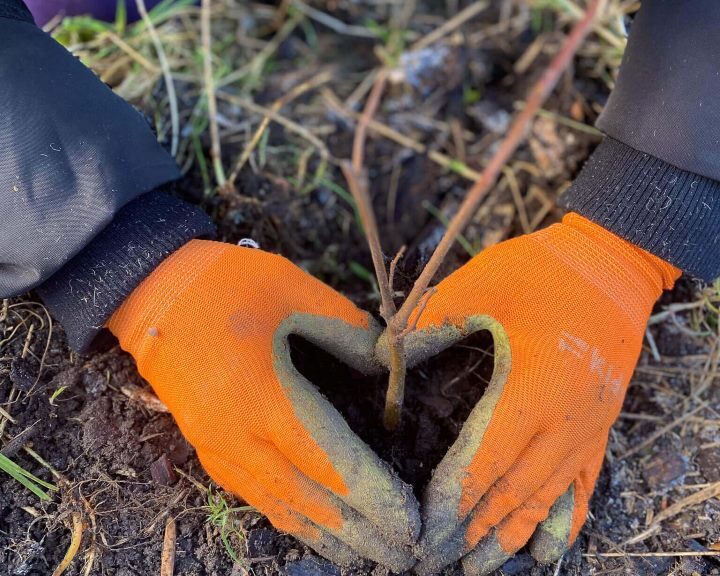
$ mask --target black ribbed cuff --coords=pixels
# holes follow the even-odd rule
[[[35,23],[31,13],[22,0],[0,0],[0,18],[4,18],[26,22],[33,24]]]
[[[595,150],[568,191],[559,201],[562,206],[591,220],[623,238],[694,276],[710,282],[720,275],[720,182],[682,170],[657,158],[608,137]]]
[[[87,246],[37,290],[53,316],[63,325],[71,348],[80,352],[86,351],[112,314],[132,291],[169,255],[193,238],[214,236],[215,228],[209,217],[200,209],[163,192],[154,191],[137,198],[121,209],[111,223]]]

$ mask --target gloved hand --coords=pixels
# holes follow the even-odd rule
[[[415,562],[410,550],[420,532],[418,505],[411,491],[350,429],[341,416],[291,364],[288,336],[296,333],[365,373],[375,368],[373,353],[379,330],[373,319],[339,294],[282,258],[259,250],[195,239],[169,257],[132,293],[108,324],[172,414],[210,476],[226,489],[238,495],[265,514],[277,528],[289,532],[337,563],[348,564],[363,556],[401,572]]]
[[[457,440],[434,473],[423,502],[422,560],[415,570],[420,574],[435,574],[446,565],[462,557],[466,575],[485,575],[499,566],[535,535],[530,551],[539,561],[554,561],[573,543],[586,517],[590,497],[603,460],[609,429],[619,414],[627,386],[640,352],[646,325],[653,305],[663,290],[671,288],[681,271],[574,213],[558,224],[536,233],[504,242],[483,252],[440,283],[419,318],[418,329],[405,340],[409,363],[414,363],[479,330],[488,330],[494,335],[495,369],[490,386],[467,420]]]

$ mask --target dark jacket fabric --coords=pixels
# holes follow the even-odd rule
[[[22,0],[0,0],[0,297],[8,297],[36,287],[53,315],[62,322],[74,349],[85,350],[120,303],[167,256],[193,238],[213,236],[213,224],[202,211],[164,192],[164,185],[180,176],[173,160],[159,145],[142,116],[118,97],[62,47],[36,27]],[[720,4],[715,0],[645,0],[633,26],[618,83],[598,124],[609,136],[595,151],[562,201],[568,207],[692,274],[710,280],[720,275],[720,151],[718,135],[720,107],[715,97],[720,91]]]
[[[720,110],[720,2],[714,0],[644,0],[632,26],[618,81],[596,125],[608,136],[591,157],[561,202],[566,207],[581,214],[693,275],[709,281],[720,275]]]
[[[158,143],[145,118],[97,78],[89,69],[34,24],[21,0],[0,0],[0,219],[0,297],[13,296],[37,287],[50,311],[62,322],[73,348],[85,349],[122,301],[162,259],[194,237],[213,235],[213,224],[200,209],[162,192],[158,189],[181,176],[175,161]]]

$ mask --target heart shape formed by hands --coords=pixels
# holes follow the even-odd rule
[[[436,470],[423,496],[423,525],[419,548],[421,560],[414,570],[421,575],[435,574],[447,565],[461,558],[466,576],[481,576],[495,569],[531,540],[530,552],[541,561],[555,560],[575,539],[587,516],[588,504],[603,461],[609,430],[620,412],[629,380],[639,356],[647,323],[654,303],[665,288],[671,288],[681,271],[577,214],[568,214],[562,222],[533,234],[509,240],[487,249],[439,283],[426,305],[410,323],[417,328],[406,337],[404,347],[410,365],[475,331],[487,329],[495,341],[495,371],[485,394],[470,414],[458,438]]]
[[[619,413],[652,306],[664,287],[670,287],[680,271],[584,219],[571,215],[560,225],[489,248],[440,283],[404,344],[411,366],[477,331],[488,330],[495,340],[495,370],[487,390],[469,416],[459,436],[437,468],[424,494],[422,512],[411,490],[350,428],[338,411],[292,364],[290,335],[299,335],[364,373],[382,371],[387,359],[379,325],[349,300],[283,258],[256,250],[195,239],[171,255],[132,293],[108,324],[170,411],[211,477],[265,514],[277,528],[293,534],[340,565],[365,557],[399,572],[413,567],[420,574],[433,574],[462,556],[464,572],[471,576],[489,573],[535,536],[530,551],[541,560],[553,560],[575,538],[586,517],[587,505],[603,459],[608,430]]]
[[[469,551],[461,529],[454,535],[446,533],[454,525],[447,519],[455,517],[460,506],[463,476],[474,456],[507,380],[511,362],[509,340],[501,324],[489,316],[469,316],[460,327],[452,323],[410,333],[405,342],[408,365],[413,366],[431,358],[476,333],[486,331],[493,336],[495,354],[493,375],[482,398],[471,412],[459,436],[435,471],[433,479],[424,494],[423,505],[420,511],[423,520],[420,542],[414,548],[414,554],[420,562],[434,543],[445,541],[441,555],[445,563],[456,560]],[[348,444],[337,432],[348,426],[330,403],[320,418],[316,412],[316,401],[299,399],[299,395],[313,395],[315,386],[297,370],[291,357],[289,337],[297,335],[351,367],[367,375],[387,372],[389,361],[386,332],[380,335],[380,328],[370,319],[368,329],[349,330],[338,321],[296,314],[284,321],[277,332],[274,347],[274,363],[278,378],[287,388],[289,394],[298,397],[295,410],[320,446],[331,452],[342,452]],[[557,559],[568,546],[573,513],[572,487],[553,507],[547,519],[539,524],[530,548],[531,553],[538,561],[549,562]],[[473,562],[489,572],[512,556],[501,548],[496,540],[473,553]],[[348,459],[339,454],[331,456],[342,476],[351,478],[359,476],[356,466],[364,460],[356,457]],[[399,484],[383,486],[377,485],[377,490],[397,490],[416,505],[408,486],[398,480]],[[437,573],[444,566],[424,566],[419,567],[423,574]]]

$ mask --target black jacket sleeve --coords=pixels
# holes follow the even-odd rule
[[[619,235],[693,275],[709,281],[720,276],[720,94],[720,5],[717,0],[644,0],[632,26],[617,84],[597,124],[607,135],[588,161],[562,201],[564,206],[587,217]]]
[[[213,235],[213,225],[203,211],[159,190],[162,186],[180,177],[174,159],[161,148],[143,116],[115,94],[88,69],[60,45],[36,26],[21,0],[0,0],[0,297],[13,296],[37,287],[50,311],[62,322],[75,349],[84,349],[127,295],[168,255],[194,237]]]

